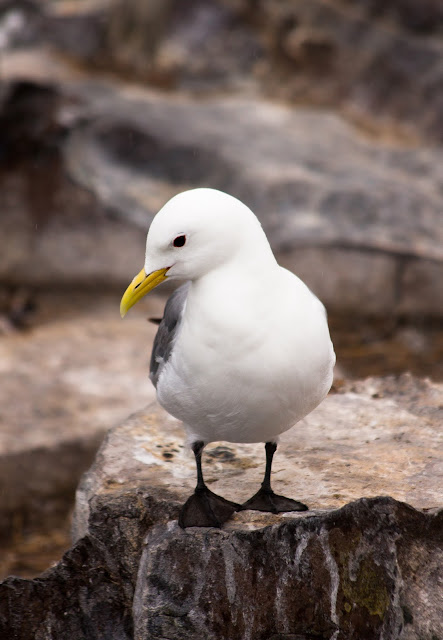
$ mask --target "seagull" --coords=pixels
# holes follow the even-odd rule
[[[210,188],[197,188],[180,193],[167,202],[154,218],[148,231],[144,267],[127,288],[122,298],[120,310],[122,318],[134,304],[165,280],[186,280],[169,298],[154,341],[150,365],[150,378],[155,387],[159,403],[173,416],[183,422],[196,461],[197,483],[194,492],[182,507],[179,517],[179,526],[221,527],[235,511],[250,509],[275,513],[308,510],[304,503],[274,493],[271,487],[271,469],[279,435],[289,429],[319,405],[331,388],[335,358],[324,305],[298,277],[278,264],[259,220],[245,204],[228,194]],[[205,446],[214,441],[244,443],[265,442],[266,468],[261,487],[255,495],[240,505],[210,491],[204,481],[202,469],[202,453]]]

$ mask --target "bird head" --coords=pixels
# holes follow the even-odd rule
[[[147,237],[145,262],[144,267],[135,277],[123,295],[120,307],[122,318],[128,310],[150,291],[167,279],[195,280],[228,263],[235,263],[240,256],[243,265],[248,257],[252,259],[259,254],[258,244],[262,252],[264,246],[270,250],[266,237],[257,218],[248,207],[235,198],[227,194],[213,189],[201,188],[183,192],[172,198],[157,214],[152,221]]]

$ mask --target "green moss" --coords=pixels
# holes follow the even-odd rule
[[[365,608],[372,615],[376,615],[383,619],[389,607],[390,599],[388,591],[385,583],[383,569],[375,564],[371,558],[367,557],[362,560],[355,582],[348,577],[342,583],[343,593],[347,600],[356,605]]]
[[[341,600],[343,613],[345,618],[356,613],[356,609],[364,610],[370,615],[378,616],[382,622],[390,606],[390,596],[385,569],[375,563],[372,555],[362,556],[358,568],[355,579],[351,579],[349,572],[350,562],[354,563],[356,557],[360,555],[358,551],[361,543],[362,533],[356,528],[352,528],[345,533],[337,529],[329,531],[329,541],[331,550],[336,560],[340,574],[340,584],[342,596]]]

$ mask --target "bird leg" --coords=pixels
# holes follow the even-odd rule
[[[233,513],[239,509],[240,505],[225,499],[209,490],[204,481],[203,477],[201,459],[204,446],[204,442],[198,441],[191,445],[195,456],[197,471],[197,484],[194,493],[186,502],[182,508],[179,517],[178,524],[183,528],[194,526],[201,527],[220,527]]]
[[[302,503],[286,497],[275,494],[271,487],[271,470],[273,457],[278,445],[272,441],[265,444],[266,458],[266,468],[263,482],[258,492],[241,506],[240,510],[246,510],[248,509],[276,513],[292,511],[303,511],[308,510],[308,507]]]

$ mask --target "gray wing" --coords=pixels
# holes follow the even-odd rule
[[[159,325],[155,338],[151,355],[150,366],[150,379],[156,388],[158,381],[160,375],[172,352],[174,342],[183,313],[190,284],[189,282],[178,288],[169,298],[166,304],[163,317]]]

